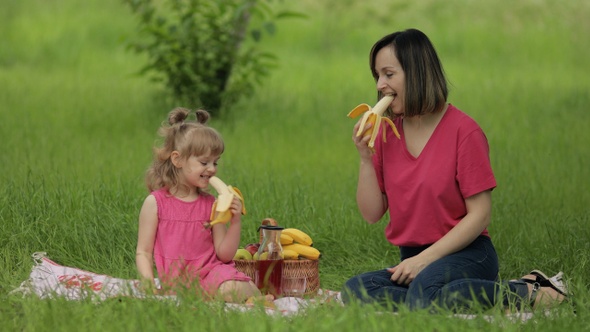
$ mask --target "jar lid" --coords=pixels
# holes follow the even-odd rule
[[[262,229],[271,230],[283,230],[284,228],[285,227],[270,225],[262,225],[260,226],[259,226],[258,230]]]

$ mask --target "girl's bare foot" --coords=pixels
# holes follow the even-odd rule
[[[253,296],[249,298],[246,300],[246,304],[250,305],[261,304],[268,308],[275,309],[276,309],[276,307],[273,301],[274,301],[274,296],[270,294],[266,294],[268,295]]]

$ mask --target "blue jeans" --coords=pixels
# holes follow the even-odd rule
[[[408,286],[395,283],[390,280],[391,273],[384,269],[366,273],[353,277],[346,282],[342,294],[343,302],[348,303],[355,299],[368,303],[392,304],[396,306],[404,304],[413,310],[427,308],[435,306],[446,309],[457,310],[468,308],[476,304],[481,308],[488,308],[501,301],[505,305],[512,303],[520,307],[522,300],[528,299],[528,289],[526,283],[521,281],[501,282],[497,280],[498,270],[498,258],[491,239],[486,236],[480,236],[466,248],[435,261],[422,270]],[[417,255],[429,246],[422,247],[400,247],[401,260]]]

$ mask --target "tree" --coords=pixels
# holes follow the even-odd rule
[[[138,53],[146,53],[149,63],[141,69],[140,75],[156,74],[150,77],[156,81],[163,81],[175,100],[185,105],[198,105],[214,113],[244,96],[253,93],[255,86],[276,66],[277,58],[273,53],[260,51],[259,42],[263,34],[272,35],[275,31],[275,22],[279,19],[290,17],[304,17],[299,13],[274,10],[270,4],[271,0],[124,0],[139,17],[139,39],[130,41],[129,46]],[[252,16],[257,16],[260,26],[250,27]],[[245,46],[246,38],[251,38],[252,42]]]

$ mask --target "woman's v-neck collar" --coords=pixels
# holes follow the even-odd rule
[[[403,148],[407,156],[413,160],[418,160],[424,153],[432,143],[431,142],[433,139],[441,129],[440,129],[444,124],[447,115],[453,106],[448,102],[444,111],[443,109],[444,114],[441,117],[439,121],[436,125],[433,131],[428,139],[426,143],[418,155],[419,156],[414,156],[409,150],[407,146],[406,137],[405,132],[403,128],[403,118],[400,124],[400,129],[402,132],[402,136],[401,134]]]

